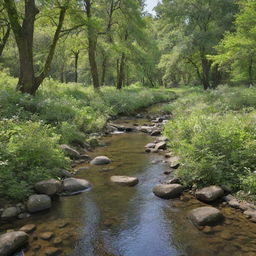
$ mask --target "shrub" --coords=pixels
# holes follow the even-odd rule
[[[33,122],[29,121],[25,122],[18,122],[15,120],[2,120],[0,123],[0,159],[0,175],[1,181],[0,190],[0,194],[11,199],[22,199],[30,193],[33,186],[38,181],[49,178],[56,177],[57,172],[61,169],[69,166],[69,161],[60,149],[58,145],[60,136],[55,133],[53,128],[50,127],[39,122]]]
[[[206,92],[193,92],[177,100],[172,106],[175,118],[169,122],[165,129],[165,134],[169,137],[171,149],[177,153],[181,158],[183,164],[177,174],[187,186],[191,186],[195,184],[199,187],[216,184],[217,185],[228,185],[236,190],[243,189],[252,193],[256,193],[255,176],[251,173],[256,170],[256,124],[254,98],[251,92],[256,92],[255,89],[239,88],[229,88],[223,87],[218,90]],[[250,99],[249,103],[244,99],[239,101],[237,98],[239,94]]]

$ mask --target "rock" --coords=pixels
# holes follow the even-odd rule
[[[112,161],[107,157],[105,156],[97,156],[99,157],[95,157],[90,163],[93,165],[103,165],[108,164]]]
[[[77,172],[81,172],[89,170],[89,167],[80,167],[75,171]]]
[[[55,179],[49,179],[51,180],[46,180],[39,182],[35,184],[35,189],[37,193],[41,194],[45,194],[51,196],[58,194],[62,189],[62,185],[60,181]]]
[[[158,142],[155,147],[155,149],[160,150],[158,149],[162,149],[165,150],[167,146],[167,144],[164,140],[163,142]]]
[[[171,156],[173,157],[168,158],[168,161],[170,168],[175,169],[177,169],[180,165],[180,158],[176,156]]]
[[[31,195],[28,200],[27,204],[27,208],[30,213],[32,213],[44,210],[51,208],[51,199],[48,195],[44,195],[40,194],[41,195]]]
[[[60,145],[60,148],[64,151],[66,155],[73,159],[79,159],[80,157],[80,153],[75,149],[65,144],[61,144],[63,145]]]
[[[56,246],[57,246],[61,244],[62,244],[63,240],[59,237],[57,237],[53,240],[53,244]]]
[[[142,126],[138,127],[138,130],[145,133],[151,133],[153,129],[152,127],[148,126]]]
[[[154,130],[149,134],[152,136],[157,136],[161,135],[161,130],[157,129],[159,130]]]
[[[92,159],[91,158],[89,155],[85,154],[82,155],[81,154],[79,159],[85,161],[83,162],[88,162]]]
[[[166,180],[162,183],[166,184],[180,184],[181,182],[179,178],[171,178],[173,179]]]
[[[167,142],[168,140],[168,138],[164,136],[162,136],[156,139],[158,140],[156,141],[161,142]]]
[[[0,255],[4,256],[13,255],[11,254],[23,247],[27,244],[29,236],[24,232],[22,231],[15,231],[13,232],[6,233],[0,236]]]
[[[60,170],[59,174],[60,178],[67,178],[72,177],[72,173],[66,170]]]
[[[1,217],[4,221],[5,220],[11,219],[17,217],[20,212],[16,207],[9,207],[5,209],[4,210],[1,215]]]
[[[69,225],[69,222],[65,221],[64,221],[58,224],[59,229],[60,228],[63,228]]]
[[[145,145],[145,148],[154,148],[156,144],[154,143],[147,143],[149,144]]]
[[[22,213],[18,215],[18,219],[22,219],[29,218],[31,215],[29,213],[25,212],[26,213]]]
[[[213,207],[209,207],[208,206],[204,207],[200,207],[192,210],[189,214],[189,218],[192,222],[194,225],[199,226],[206,226],[204,225],[210,226],[214,225],[220,222],[223,218],[223,216],[219,210]]]
[[[157,184],[153,189],[153,193],[157,196],[164,199],[170,199],[179,197],[182,193],[183,191],[183,187],[179,184]]]
[[[122,186],[135,186],[139,182],[138,178],[134,177],[124,176],[112,176],[110,179],[112,182]]]
[[[244,214],[250,217],[251,218],[256,219],[256,210],[251,209],[247,209],[249,210],[244,211]]]
[[[82,179],[70,178],[66,178],[68,179],[64,179],[63,184],[63,190],[67,192],[77,192],[82,191],[91,187],[90,183],[86,180]]]
[[[44,240],[48,240],[47,241],[51,239],[54,235],[53,232],[44,232],[40,234],[39,233],[39,237]]]
[[[26,224],[28,225],[24,225],[24,226],[20,228],[20,232],[21,231],[28,233],[31,233],[36,230],[36,225],[32,224]]]
[[[221,197],[224,195],[224,192],[222,188],[218,186],[211,186],[198,190],[195,194],[197,199],[204,202],[212,202]]]
[[[61,254],[62,250],[58,248],[52,247],[46,247],[44,250],[44,255],[49,256],[56,256]]]
[[[16,206],[19,212],[22,213],[20,212],[25,212],[26,211],[26,207],[23,203],[20,203],[16,204]]]

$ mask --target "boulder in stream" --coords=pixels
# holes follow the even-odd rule
[[[224,194],[224,192],[222,188],[218,186],[211,186],[198,190],[195,194],[197,199],[199,200],[207,203],[212,202],[219,198],[221,198]]]
[[[73,159],[79,159],[80,157],[80,153],[75,149],[65,144],[61,144],[63,145],[60,145],[60,148],[64,151],[66,155]]]
[[[5,220],[11,219],[17,217],[20,212],[18,208],[16,207],[9,207],[5,209],[4,209],[1,215],[1,217],[4,221]]]
[[[112,182],[122,186],[135,186],[139,181],[137,177],[123,176],[112,176],[110,179]]]
[[[111,163],[111,161],[108,157],[104,156],[98,156],[94,158],[90,163],[93,165],[103,165]]]
[[[167,143],[164,141],[160,142],[158,142],[155,147],[156,150],[162,149],[165,150],[167,146]]]
[[[46,180],[39,182],[35,184],[35,189],[37,193],[41,194],[45,194],[50,196],[58,194],[60,191],[61,193],[62,186],[61,182],[59,180],[53,179],[49,179],[51,180]]]
[[[91,187],[90,183],[86,180],[84,179],[68,178],[63,181],[63,189],[65,192],[74,193],[82,191]]]
[[[38,212],[44,210],[51,208],[51,199],[48,195],[40,194],[34,194],[36,195],[31,195],[28,200],[27,204],[27,208],[30,213]]]
[[[28,236],[25,232],[21,231],[12,231],[14,232],[9,232],[4,234],[0,236],[0,255],[4,256],[8,256],[11,255],[19,249],[20,249],[26,245],[28,241]]]
[[[182,185],[178,184],[157,184],[153,189],[153,193],[157,196],[164,199],[170,199],[177,198],[182,194],[183,190],[183,189]]]
[[[195,226],[206,226],[204,225],[210,226],[215,225],[221,222],[223,218],[223,216],[219,210],[216,208],[207,206],[205,207],[201,207],[194,209],[193,210],[189,212],[189,218]]]

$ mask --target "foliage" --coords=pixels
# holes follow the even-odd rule
[[[14,119],[3,119],[0,123],[0,177],[1,181],[0,188],[0,193],[2,197],[6,197],[10,199],[20,200],[30,194],[34,184],[38,181],[56,176],[57,172],[61,169],[69,166],[69,162],[60,149],[58,145],[59,139],[59,135],[56,134],[54,129],[49,126],[44,125],[40,122],[33,122],[29,121],[21,122]]]
[[[177,173],[188,187],[195,184],[199,187],[207,185],[228,185],[236,190],[243,189],[252,193],[256,193],[256,188],[253,176],[256,166],[255,162],[256,158],[255,152],[256,148],[256,121],[255,117],[256,111],[256,89],[223,87],[214,91],[203,92],[197,89],[180,98],[172,104],[172,110],[175,118],[167,124],[165,131],[170,140],[170,147],[174,151],[181,157],[183,164]]]
[[[23,199],[31,193],[34,183],[40,180],[52,177],[56,177],[58,170],[69,167],[69,162],[65,157],[59,148],[59,144],[64,143],[70,144],[83,142],[89,137],[89,133],[99,131],[103,128],[108,118],[121,114],[132,114],[137,110],[157,102],[171,100],[176,94],[156,89],[146,89],[136,85],[126,88],[119,92],[113,87],[104,87],[99,94],[91,88],[86,88],[79,84],[61,84],[50,79],[44,82],[43,86],[34,97],[27,94],[22,94],[15,90],[16,79],[9,77],[6,73],[0,72],[0,181],[0,195],[4,198],[19,200]]]

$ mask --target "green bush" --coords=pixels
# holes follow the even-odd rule
[[[216,184],[217,185],[228,185],[236,190],[242,189],[251,193],[256,193],[256,187],[255,176],[251,173],[256,170],[256,110],[255,112],[256,103],[255,99],[256,91],[254,88],[233,88],[221,87],[220,89],[206,92],[200,91],[191,92],[170,105],[175,118],[169,122],[165,129],[165,134],[169,137],[171,150],[181,157],[183,165],[176,173],[188,187],[195,184],[199,187]]]
[[[49,178],[56,177],[57,172],[61,169],[69,166],[69,160],[64,155],[58,145],[60,136],[55,133],[54,129],[39,122],[33,122],[29,121],[25,122],[19,122],[16,120],[2,120],[0,124],[0,177],[1,181],[0,186],[0,193],[3,197],[7,197],[11,199],[22,199],[30,193],[33,186],[38,181]]]

